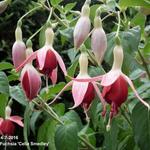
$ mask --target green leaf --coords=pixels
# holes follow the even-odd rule
[[[113,119],[112,122],[110,131],[105,132],[105,139],[104,143],[106,150],[116,150],[118,145],[118,137],[119,129],[117,125],[117,123],[115,119]]]
[[[64,125],[62,125],[57,129],[55,138],[56,148],[58,150],[78,150],[78,130],[77,123],[73,122],[69,123],[68,123]]]
[[[134,138],[136,142],[140,148],[140,150],[148,150],[150,147],[150,113],[144,105],[139,102],[134,108],[132,114],[131,118],[133,125]]]
[[[40,93],[40,95],[43,99],[47,101],[48,100],[54,98],[56,94],[60,92],[60,90],[67,84],[63,82],[59,82],[59,83],[53,86],[54,85],[49,86],[48,91],[48,93],[45,92],[47,91],[43,88]],[[67,89],[65,91],[69,90],[71,89]]]
[[[8,100],[8,96],[5,94],[0,94],[0,117],[5,118],[5,108],[7,104]]]
[[[145,0],[128,0],[130,1],[124,0],[120,0],[119,3],[120,6],[123,7],[135,6],[139,6],[150,7],[150,2]]]
[[[23,130],[24,140],[26,143],[30,143],[28,141],[29,132],[29,129],[30,117],[32,113],[31,107],[32,107],[29,102],[28,105],[26,107],[24,114],[24,126]],[[27,150],[31,150],[30,146],[29,145],[25,145],[27,146]]]
[[[25,106],[27,105],[28,101],[21,87],[19,86],[10,86],[10,96],[15,100],[21,104]]]
[[[64,8],[66,12],[70,11],[73,7],[74,8],[77,2],[73,2],[75,3],[70,3],[65,5],[65,8]]]
[[[60,104],[56,104],[53,108],[55,111],[55,113],[56,111],[58,116],[63,116],[65,112],[65,104],[63,103],[58,103]]]
[[[73,29],[74,28],[70,27],[63,30],[59,30],[60,34],[68,39],[69,42],[72,38],[73,34]]]
[[[47,27],[46,26],[45,24],[43,28],[40,32],[39,37],[39,46],[42,47],[44,46],[45,42],[45,31]]]
[[[33,112],[31,118],[30,126],[32,131],[34,134],[35,136],[36,132],[35,134],[36,126],[36,122],[41,113],[41,111],[36,111],[38,112]]]
[[[64,0],[50,0],[51,5],[55,7],[61,2]]]
[[[70,111],[66,113],[63,117],[63,120],[67,122],[67,121],[70,122],[76,122],[79,130],[81,130],[83,126],[81,120],[79,116],[74,110],[70,110]]]
[[[105,72],[102,67],[103,66],[94,67],[96,66],[90,66],[89,69],[89,74],[91,77],[98,76],[105,73]]]
[[[0,65],[0,70],[12,69],[13,67],[14,66],[10,63],[6,62],[1,62]]]
[[[56,150],[55,143],[55,137],[56,125],[56,121],[52,120],[46,120],[40,127],[38,131],[37,140],[39,143],[42,142],[49,143],[48,145],[48,149],[51,150]],[[39,150],[44,150],[46,146],[41,146],[40,145]]]
[[[9,84],[8,79],[5,73],[1,71],[0,72],[0,93],[9,94]]]
[[[143,34],[144,32],[145,25],[146,17],[146,16],[141,13],[137,13],[135,17],[131,20],[131,25],[134,26],[138,26],[138,24],[141,28]]]

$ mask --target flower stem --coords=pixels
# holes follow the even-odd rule
[[[83,141],[90,149],[91,150],[96,150],[96,148],[92,145],[84,138],[83,137],[78,135],[78,136],[82,142]]]
[[[21,17],[18,21],[19,22],[21,22],[23,18],[27,16],[27,15],[40,8],[42,7],[40,6],[38,6],[34,8],[29,11]]]
[[[30,40],[38,34],[44,27],[43,25],[42,27],[40,27],[31,37],[30,36],[28,40]]]
[[[120,28],[121,24],[120,12],[119,11],[117,12],[118,16],[118,26],[116,34],[116,37],[120,36],[119,35]]]
[[[138,53],[143,63],[143,65],[146,71],[149,78],[150,80],[150,72],[148,68],[147,64],[141,52],[140,51],[139,49],[138,52]]]

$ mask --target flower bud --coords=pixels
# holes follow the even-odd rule
[[[0,14],[3,13],[6,9],[9,3],[8,4],[8,0],[4,0],[0,2]]]
[[[41,79],[39,74],[36,69],[31,65],[33,64],[27,64],[23,69],[21,73],[21,84],[24,91],[28,99],[31,100],[36,97],[41,87]]]
[[[91,47],[93,51],[95,56],[98,63],[99,65],[102,61],[107,47],[107,40],[106,35],[102,27],[101,18],[97,16],[96,16],[94,20],[94,29],[92,33],[91,40]]]
[[[88,3],[85,3],[82,8],[81,12],[81,16],[77,22],[75,26],[73,35],[74,37],[74,44],[75,48],[77,48],[78,49],[84,41],[88,35],[90,31],[91,25],[89,17],[90,12],[90,8]]]
[[[25,53],[26,47],[23,41],[22,40],[22,32],[20,26],[17,26],[15,33],[16,40],[14,44],[13,43],[12,52],[12,56],[14,67],[16,68],[26,59],[26,55]]]

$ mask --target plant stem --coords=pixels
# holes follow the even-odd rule
[[[37,6],[39,7],[36,7],[32,9],[22,16],[18,21],[18,22],[21,21],[22,21],[22,19],[32,12],[40,8],[42,6]]]
[[[52,117],[62,125],[64,125],[64,124],[60,119],[58,115],[54,112],[50,106],[46,103],[45,102],[38,94],[38,97],[46,107],[45,109],[44,107],[43,110],[45,111]],[[78,135],[79,139],[85,143],[91,150],[96,150],[95,146],[94,148],[93,145],[90,144],[87,140],[82,137]],[[37,102],[33,101],[33,103],[34,103],[38,106],[40,106]],[[46,109],[47,108],[48,108],[48,110]]]
[[[42,27],[40,27],[31,37],[30,36],[28,40],[30,40],[38,34],[44,27],[43,25]]]
[[[139,49],[138,52],[138,53],[143,63],[143,65],[146,71],[149,78],[150,80],[150,72],[148,68],[147,64],[141,52],[140,51]]]
[[[117,15],[118,13],[118,29],[117,27],[116,37],[120,36],[119,35],[120,27],[121,23],[120,12],[118,11]]]
[[[53,10],[53,13],[52,13],[57,20],[63,25],[68,28],[68,24],[67,26],[57,15]],[[44,7],[46,10],[51,11],[51,9],[45,5],[40,3],[40,5]]]
[[[83,141],[90,149],[91,150],[96,150],[96,148],[92,145],[85,139],[82,137],[78,135],[78,136],[82,142]]]
[[[57,121],[61,122],[61,124],[65,124],[59,119],[59,117],[53,110],[43,99],[43,98],[38,95],[37,97],[38,97],[45,106],[47,110],[48,108],[49,112],[50,113],[54,116]]]

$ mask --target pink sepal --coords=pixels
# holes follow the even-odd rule
[[[17,124],[22,127],[24,127],[24,125],[22,121],[21,122],[22,118],[23,117],[17,116],[10,116],[8,119],[13,122]]]
[[[0,118],[0,126],[1,124],[2,123],[4,119],[2,118]]]
[[[44,66],[46,58],[47,51],[51,48],[47,46],[44,46],[44,47],[38,50],[37,57],[38,62],[39,66],[39,69],[42,70]]]
[[[56,67],[52,72],[50,76],[50,77],[52,81],[53,85],[55,85],[57,81],[57,72],[58,68]]]
[[[70,76],[67,77],[71,78],[73,81],[80,82],[93,82],[102,80],[103,76],[104,75],[100,75],[100,76],[88,78],[82,78],[84,79],[78,78],[74,78]]]
[[[97,83],[92,83],[94,87],[98,97],[99,97],[102,104],[103,109],[102,116],[105,116],[106,112],[106,103],[97,85],[95,84]]]
[[[71,107],[71,109],[75,108],[81,104],[87,91],[89,83],[87,82],[82,83],[84,82],[75,82],[74,80],[72,88],[72,93],[74,101],[74,103],[75,103],[73,107]]]
[[[103,76],[101,81],[101,85],[104,86],[108,86],[114,83],[121,74],[121,70],[119,69],[117,70],[112,70],[107,73],[104,75]]]
[[[21,69],[27,64],[31,62],[32,60],[36,59],[37,53],[39,51],[36,51],[34,52],[28,57],[26,59],[20,66],[16,68],[16,72],[17,72]]]
[[[62,70],[65,76],[67,75],[67,71],[64,63],[60,55],[53,49],[51,49],[54,53],[56,57],[60,67]]]
[[[135,88],[132,81],[131,82],[130,77],[129,79],[127,75],[126,77],[126,75],[122,73],[121,76],[127,81],[134,93],[137,98],[150,110],[150,105],[141,98]]]

